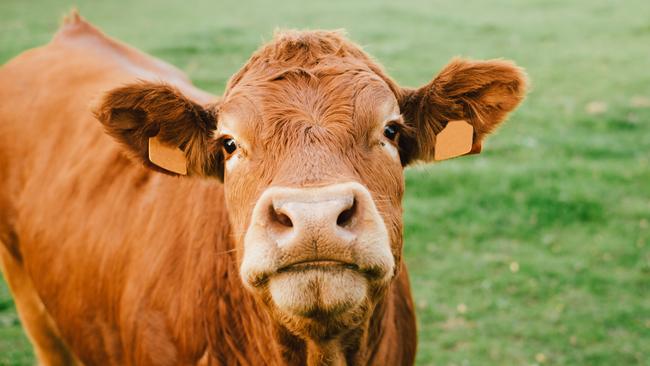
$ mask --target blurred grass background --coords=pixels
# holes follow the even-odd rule
[[[88,19],[109,34],[180,67],[201,87],[219,95],[228,79],[276,28],[346,28],[351,38],[380,60],[392,76],[404,85],[416,86],[427,82],[454,55],[476,58],[509,58],[526,68],[533,83],[529,97],[503,128],[485,144],[483,154],[408,170],[405,204],[405,251],[417,306],[419,329],[418,365],[650,365],[650,3],[646,0],[610,1],[508,0],[488,1],[331,1],[315,4],[295,0],[279,2],[171,1],[38,1],[4,0],[0,3],[0,63],[27,49],[48,42],[62,17],[75,4]],[[34,363],[30,345],[22,333],[9,292],[0,279],[0,365],[25,365]]]

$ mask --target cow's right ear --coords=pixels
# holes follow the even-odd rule
[[[139,82],[114,89],[108,92],[94,111],[96,118],[104,125],[106,132],[126,147],[131,156],[152,169],[173,175],[187,175],[223,178],[223,153],[211,135],[216,128],[216,117],[213,108],[202,106],[188,99],[175,88],[168,85],[148,82]]]

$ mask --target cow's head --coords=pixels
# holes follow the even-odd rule
[[[453,60],[429,83],[418,89],[402,89],[383,72],[381,68],[358,47],[335,32],[287,32],[256,52],[241,70],[231,78],[223,98],[211,105],[198,105],[170,86],[147,83],[139,83],[112,90],[96,112],[105,129],[145,164],[162,172],[166,170],[149,162],[149,139],[155,137],[158,143],[180,149],[187,174],[223,180],[232,229],[235,234],[241,278],[245,286],[267,306],[273,317],[297,336],[325,339],[365,323],[401,267],[403,168],[414,161],[433,161],[442,130],[451,121],[466,121],[470,132],[450,138],[469,139],[460,143],[469,147],[461,153],[479,152],[483,139],[522,101],[525,91],[524,73],[510,62]]]

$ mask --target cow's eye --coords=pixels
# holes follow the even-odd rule
[[[236,151],[237,147],[236,142],[231,138],[227,138],[223,140],[223,147],[226,153],[228,154],[232,154]]]
[[[392,141],[393,141],[397,138],[399,131],[399,130],[398,126],[394,125],[387,125],[384,127],[384,131],[383,133],[386,138]]]

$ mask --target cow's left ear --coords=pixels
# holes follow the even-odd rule
[[[139,82],[111,90],[104,97],[94,112],[97,119],[104,125],[106,132],[122,144],[134,159],[155,170],[172,175],[181,175],[210,176],[223,178],[223,153],[211,136],[216,127],[216,119],[214,108],[202,106],[190,100],[173,87],[166,84],[159,84],[148,82]]]
[[[425,161],[440,160],[461,155],[480,152],[483,139],[501,123],[506,117],[524,98],[526,91],[526,74],[512,62],[500,60],[476,61],[454,59],[428,84],[418,89],[403,89],[398,97],[401,111],[410,131],[400,137],[400,147],[404,166],[413,161]]]

